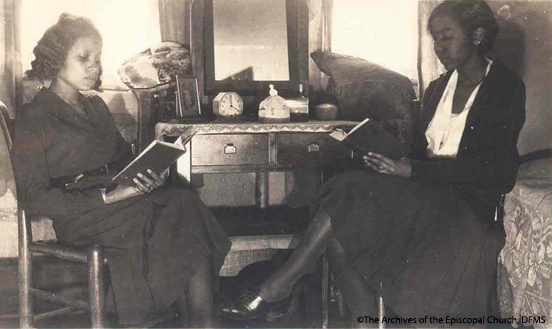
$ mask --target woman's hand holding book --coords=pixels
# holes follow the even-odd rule
[[[163,186],[165,182],[166,175],[159,175],[152,170],[147,168],[147,175],[141,174],[143,173],[138,173],[137,177],[133,179],[135,186],[132,186],[138,194],[144,194],[149,193],[159,187]]]
[[[168,170],[159,175],[152,170],[148,169],[146,174],[139,173],[133,180],[135,186],[130,186],[119,184],[114,189],[109,192],[104,194],[104,202],[107,204],[114,203],[132,197],[149,193],[165,184],[166,178],[168,174]]]
[[[377,172],[384,174],[388,174],[393,175],[404,177],[411,177],[411,166],[409,158],[404,157],[399,160],[392,159],[380,154],[369,152],[367,155],[363,156],[364,164],[365,166],[370,168]]]

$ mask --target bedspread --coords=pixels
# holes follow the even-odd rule
[[[500,255],[499,285],[498,289],[500,306],[502,317],[515,317],[519,322],[513,326],[533,325],[537,328],[552,327],[552,159],[541,159],[522,164],[519,169],[517,182],[512,192],[506,195],[504,225],[506,233],[506,243]],[[534,323],[533,319],[530,324],[527,317],[544,316],[545,323]]]

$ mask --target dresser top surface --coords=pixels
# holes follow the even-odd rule
[[[350,128],[360,123],[353,121],[316,121],[300,122],[278,123],[242,122],[235,121],[224,122],[220,121],[215,121],[207,123],[157,123],[155,127],[155,135],[158,140],[163,136],[179,136],[182,132],[192,128],[199,134],[213,134],[236,133],[259,133],[282,132],[302,132],[306,133],[313,132],[332,132],[335,128],[346,127]]]

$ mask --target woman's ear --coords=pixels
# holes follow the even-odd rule
[[[473,43],[474,45],[478,45],[482,43],[485,37],[485,32],[484,28],[480,27],[479,27],[475,29],[472,34]]]

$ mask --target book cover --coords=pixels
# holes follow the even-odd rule
[[[147,174],[147,169],[150,169],[159,174],[160,174],[170,167],[176,160],[186,152],[184,145],[193,137],[194,133],[190,133],[184,139],[182,135],[173,143],[171,143],[155,140],[131,162],[122,170],[117,175],[113,177],[112,182],[117,185],[121,184],[130,186],[134,186],[133,178],[135,178],[138,173]]]
[[[356,126],[346,134],[335,132],[331,133],[330,136],[340,141],[340,144],[342,144],[360,155],[364,155],[370,152],[381,154],[394,159],[399,159],[407,155],[408,149],[405,144],[399,141],[377,122],[368,118],[367,118]]]

